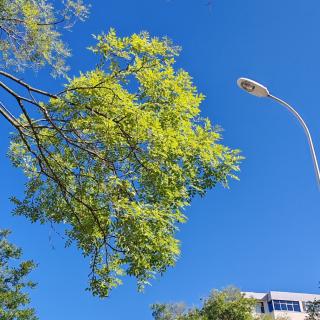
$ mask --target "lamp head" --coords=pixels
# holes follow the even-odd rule
[[[252,80],[247,78],[239,78],[237,81],[238,86],[242,89],[251,94],[260,97],[267,97],[270,95],[268,89],[264,86],[255,81]]]

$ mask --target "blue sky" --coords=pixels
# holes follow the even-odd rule
[[[246,159],[242,165],[239,182],[232,182],[230,189],[217,188],[209,192],[205,198],[195,200],[187,212],[189,220],[177,235],[182,242],[182,253],[176,267],[157,279],[141,294],[137,293],[134,279],[125,279],[125,284],[114,291],[109,299],[99,300],[85,291],[89,265],[75,248],[64,248],[64,243],[48,226],[32,225],[23,218],[10,216],[11,205],[8,199],[12,194],[19,195],[23,190],[24,176],[11,166],[5,155],[8,145],[8,132],[12,129],[2,120],[0,130],[2,139],[0,156],[1,168],[0,193],[1,226],[13,229],[12,241],[24,248],[25,257],[35,259],[40,265],[32,275],[39,284],[31,296],[41,319],[51,320],[62,319],[112,319],[119,320],[132,319],[147,320],[152,318],[148,305],[155,302],[185,301],[190,304],[197,304],[211,289],[233,284],[247,291],[265,291],[270,290],[308,292],[319,292],[318,285],[320,278],[319,228],[320,224],[320,193],[317,187],[307,143],[302,129],[297,122],[285,109],[271,101],[250,96],[236,88],[236,79],[241,76],[250,77],[267,85],[273,94],[278,95],[294,105],[307,122],[315,141],[317,151],[320,156],[320,104],[318,95],[320,83],[320,0],[270,0],[266,1],[246,0],[213,0],[209,7],[206,0],[107,0],[92,1],[91,17],[87,22],[77,25],[72,33],[67,33],[65,37],[73,51],[73,57],[69,60],[74,76],[94,66],[94,57],[85,48],[93,43],[91,36],[114,26],[122,36],[145,30],[156,36],[167,35],[184,49],[176,64],[189,71],[199,89],[207,97],[202,106],[203,114],[224,128],[224,143],[242,150]],[[55,81],[47,77],[44,71],[34,75],[27,73],[33,84],[49,90],[59,89],[60,80]]]

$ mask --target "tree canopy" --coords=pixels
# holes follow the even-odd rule
[[[307,311],[307,315],[306,320],[319,320],[320,318],[320,300],[315,300],[307,303],[306,307]]]
[[[16,130],[12,136],[9,155],[14,165],[22,169],[28,178],[24,199],[12,198],[16,214],[26,216],[33,222],[64,223],[68,238],[67,245],[75,243],[85,256],[91,258],[89,288],[94,294],[103,297],[108,296],[111,289],[120,284],[122,276],[127,275],[137,277],[139,290],[157,273],[163,273],[169,267],[174,265],[180,251],[180,246],[176,234],[178,224],[186,221],[183,210],[190,205],[193,197],[197,195],[204,196],[207,190],[220,183],[227,187],[229,178],[234,178],[241,158],[238,150],[233,150],[221,144],[221,130],[200,115],[200,105],[205,97],[197,91],[188,72],[175,69],[175,59],[181,50],[166,38],[153,38],[146,32],[122,38],[117,36],[114,30],[96,37],[97,43],[91,50],[98,56],[98,63],[95,69],[68,80],[63,91],[57,93],[49,92],[34,87],[11,71],[20,72],[30,67],[36,69],[48,64],[55,75],[66,75],[65,58],[71,53],[61,39],[61,28],[70,28],[77,19],[84,20],[89,10],[81,0],[50,1],[44,0],[0,0],[0,88],[13,99],[21,114],[16,117],[16,111],[0,101],[0,113]]]
[[[238,289],[234,287],[228,287],[220,291],[215,289],[208,297],[204,299],[202,307],[188,308],[183,304],[156,304],[152,305],[152,314],[155,320],[256,320],[255,316],[252,311],[256,303],[255,299],[245,297],[245,295]]]
[[[29,274],[35,266],[32,261],[27,261],[19,262],[22,254],[21,250],[10,243],[7,239],[9,232],[8,230],[0,230],[0,320],[36,320],[35,312],[29,305],[30,300],[28,294],[24,291],[29,288],[33,288],[36,284],[26,279]]]
[[[13,67],[17,71],[21,71],[28,67],[39,68],[49,64],[52,68],[53,74],[58,75],[65,74],[68,69],[65,64],[65,58],[70,55],[70,51],[66,45],[61,39],[61,28],[69,29],[77,19],[83,20],[87,15],[88,9],[81,0],[50,1],[44,0],[0,0],[0,68],[8,68]]]
[[[231,286],[221,290],[213,290],[207,298],[203,299],[203,304],[199,307],[188,308],[185,303],[169,303],[165,304],[161,303],[156,303],[151,306],[152,314],[154,320],[271,320],[275,318],[269,314],[258,314],[254,312],[255,307],[258,301],[253,298],[249,298],[236,287]],[[282,316],[277,316],[275,320],[289,320],[288,316],[284,315]],[[310,318],[310,320],[317,319],[319,318]]]
[[[220,143],[221,137],[219,128],[211,125],[209,119],[201,117],[199,107],[205,96],[198,93],[189,74],[183,70],[175,70],[174,65],[179,49],[166,38],[160,39],[151,37],[145,32],[122,38],[118,37],[113,29],[107,34],[97,36],[97,45],[90,49],[100,57],[97,68],[72,79],[61,93],[51,94],[31,87],[13,76],[9,78],[40,98],[50,97],[49,101],[25,97],[7,89],[15,97],[23,115],[18,119],[7,113],[6,118],[18,130],[11,143],[10,157],[14,165],[23,169],[28,178],[24,200],[13,198],[16,208],[15,213],[29,217],[31,221],[66,223],[70,243],[74,240],[85,256],[91,256],[91,270],[90,287],[93,293],[100,296],[108,296],[110,289],[121,283],[121,276],[126,274],[137,278],[141,289],[155,273],[163,273],[169,266],[173,266],[179,254],[179,242],[175,237],[177,224],[185,221],[184,209],[195,195],[203,195],[218,183],[227,186],[229,177],[234,178],[240,158],[237,150],[232,150]],[[36,111],[39,117],[33,117]]]

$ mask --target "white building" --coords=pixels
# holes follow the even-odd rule
[[[271,315],[273,319],[277,319],[277,317],[281,317],[285,316],[291,320],[304,320],[306,316],[306,308],[309,302],[316,300],[320,300],[320,295],[314,294],[283,292],[271,291],[267,293],[244,292],[245,296],[256,299],[258,303],[256,307],[255,313],[260,315],[262,314]]]

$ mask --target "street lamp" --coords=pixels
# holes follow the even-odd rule
[[[298,120],[302,126],[306,134],[310,149],[313,162],[318,185],[320,188],[320,171],[315,150],[310,132],[306,124],[303,119],[296,110],[292,107],[286,102],[277,97],[270,94],[267,88],[259,83],[250,79],[244,78],[239,78],[237,81],[238,86],[245,91],[249,93],[258,97],[263,97],[270,98],[274,100],[288,109]]]

